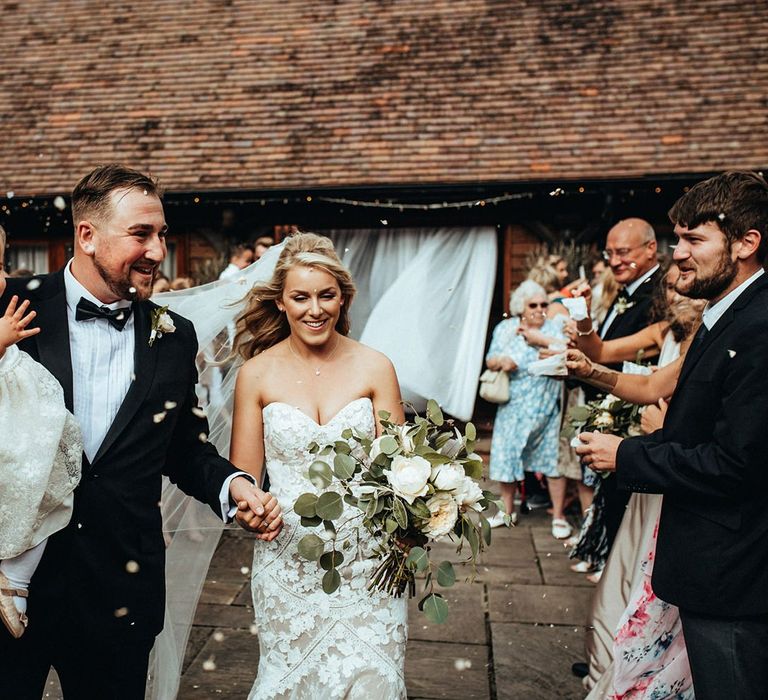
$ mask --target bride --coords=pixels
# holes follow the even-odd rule
[[[393,365],[385,356],[349,338],[349,308],[356,291],[349,272],[342,265],[329,238],[303,232],[287,240],[270,281],[255,285],[248,296],[247,307],[238,320],[235,350],[246,360],[239,372],[235,392],[230,459],[234,465],[261,480],[265,473],[284,512],[285,528],[274,542],[258,542],[254,549],[252,591],[260,648],[258,675],[250,699],[405,698],[404,657],[407,633],[407,601],[365,589],[376,562],[368,558],[374,545],[369,534],[353,522],[354,509],[348,508],[348,522],[337,529],[339,538],[348,537],[351,544],[339,569],[343,585],[329,596],[320,587],[322,569],[298,556],[297,543],[307,532],[291,507],[301,493],[316,491],[306,474],[314,458],[306,449],[311,442],[324,444],[342,439],[341,432],[350,427],[373,437],[381,431],[376,415],[387,410],[395,422],[404,422],[399,386]]]

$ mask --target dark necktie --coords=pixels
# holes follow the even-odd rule
[[[76,320],[81,321],[96,318],[104,318],[118,331],[122,331],[131,314],[131,307],[111,309],[105,306],[98,306],[85,298],[81,298],[76,307]]]
[[[704,323],[702,322],[699,327],[691,343],[691,349],[694,349],[700,347],[709,331]]]

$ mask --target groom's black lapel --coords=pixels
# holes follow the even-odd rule
[[[139,302],[133,304],[133,312],[135,316],[135,328],[134,377],[124,400],[93,461],[94,465],[103,456],[121,433],[126,429],[145,398],[153,382],[160,348],[157,342],[150,348],[149,341],[151,330],[151,313],[153,305],[148,302]]]
[[[34,307],[37,313],[34,325],[41,327],[41,333],[35,337],[40,362],[56,377],[62,387],[66,406],[69,411],[73,412],[73,384],[69,332],[63,271],[52,274],[49,278],[54,290],[36,303]]]

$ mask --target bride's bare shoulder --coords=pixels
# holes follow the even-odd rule
[[[282,366],[287,356],[287,346],[284,340],[245,361],[239,371],[238,379],[242,381],[254,382],[264,377],[273,375],[275,369]]]
[[[395,370],[390,358],[383,353],[355,340],[348,339],[351,351],[354,355],[355,360],[361,364],[368,372],[381,373],[389,373]]]

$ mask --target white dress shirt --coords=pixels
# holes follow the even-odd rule
[[[743,292],[765,272],[763,268],[761,268],[741,284],[720,300],[714,304],[708,303],[702,314],[702,321],[709,331]]]
[[[658,264],[632,282],[627,284],[624,288],[627,297],[631,298],[634,292],[652,275],[660,268]],[[600,332],[600,337],[604,338],[611,325],[617,317],[617,313],[614,306],[611,310]]]
[[[64,271],[73,383],[73,402],[74,414],[83,434],[84,451],[89,460],[93,461],[124,400],[134,376],[135,317],[132,313],[122,331],[117,331],[106,319],[98,318],[77,321],[75,317],[77,305],[81,297],[99,306],[106,306],[111,309],[129,308],[132,302],[125,300],[105,305],[77,281],[72,273],[70,260]],[[241,471],[232,475],[225,480],[219,495],[222,519],[226,522],[234,515],[237,509],[229,505],[229,488],[231,480],[237,476],[250,477]]]

